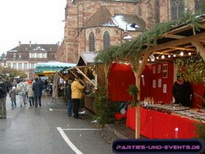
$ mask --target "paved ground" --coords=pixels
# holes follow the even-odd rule
[[[27,103],[27,105],[21,108],[18,101],[16,109],[11,109],[11,105],[9,99],[7,101],[7,110],[8,112],[7,119],[0,119],[0,154],[41,154],[71,154],[75,153],[82,154],[102,154],[106,153],[107,154],[112,153],[112,143],[107,140],[105,140],[102,136],[104,130],[100,128],[94,127],[95,125],[91,123],[92,119],[86,110],[85,114],[81,115],[82,119],[75,119],[72,117],[67,117],[66,112],[66,105],[61,101],[57,102],[50,100],[52,98],[44,97],[42,101],[42,107],[34,108],[36,107],[30,107]],[[115,138],[114,135],[113,133],[113,138]]]

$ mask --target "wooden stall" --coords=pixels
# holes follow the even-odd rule
[[[193,57],[198,54],[200,54],[204,61],[205,59],[205,16],[203,15],[201,16],[191,16],[175,21],[171,21],[167,23],[163,23],[158,25],[152,29],[140,35],[134,40],[115,47],[110,48],[98,54],[96,58],[97,60],[101,61],[107,65],[111,65],[113,61],[117,61],[118,60],[130,63],[133,70],[135,77],[136,85],[139,89],[140,93],[139,101],[144,101],[145,98],[149,97],[153,98],[155,103],[164,102],[162,103],[168,104],[173,101],[172,94],[172,88],[175,78],[177,71],[174,61],[177,59],[184,59],[188,58]],[[135,121],[136,138],[139,138],[140,133],[143,135],[141,127],[140,129],[141,120],[146,119],[147,111],[146,113],[141,115],[140,113],[141,108],[139,103],[138,103],[136,112],[133,112],[132,119],[127,118],[128,122],[130,120]],[[195,87],[199,86],[202,91],[195,91],[195,93],[204,93],[204,88],[200,87],[202,85],[194,85]],[[201,106],[202,100],[198,100],[197,102],[195,98],[195,106]],[[152,124],[162,123],[167,121],[159,121],[152,119]],[[152,128],[147,121],[146,128]],[[140,114],[142,117],[144,118],[140,118]],[[193,137],[191,134],[189,137]],[[153,136],[157,138],[157,136]]]

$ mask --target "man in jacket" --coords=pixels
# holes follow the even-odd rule
[[[7,114],[6,109],[6,102],[7,90],[7,86],[4,79],[3,80],[2,75],[0,75],[0,108],[1,112],[0,110],[1,116],[0,114],[0,119],[6,119]]]
[[[79,114],[78,114],[80,106],[80,103],[83,96],[83,92],[82,92],[84,88],[84,86],[80,83],[80,79],[82,79],[82,75],[80,74],[76,77],[75,81],[71,84],[71,92],[72,90],[71,95],[73,102],[73,108],[74,118],[79,118]]]
[[[41,81],[40,82],[38,78],[35,78],[35,82],[33,83],[32,90],[34,91],[34,95],[35,107],[38,107],[38,103],[40,107],[41,105],[41,99],[42,95],[43,85]]]

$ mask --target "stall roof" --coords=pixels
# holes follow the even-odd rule
[[[59,72],[64,69],[67,68],[76,66],[77,65],[73,63],[69,63],[55,62],[50,62],[46,63],[39,63],[36,65],[35,72],[35,73],[39,74],[37,73],[52,73]]]
[[[96,52],[82,52],[80,55],[77,65],[78,66],[84,66],[90,64],[94,64],[95,62],[95,60],[94,60],[97,54]]]

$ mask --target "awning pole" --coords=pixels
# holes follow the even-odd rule
[[[90,80],[80,69],[76,67],[77,70],[87,79],[90,83],[96,87],[98,86]]]

